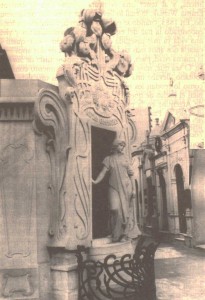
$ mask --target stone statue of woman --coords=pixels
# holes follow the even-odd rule
[[[133,176],[133,172],[128,161],[125,156],[123,152],[125,145],[126,145],[124,141],[115,139],[113,143],[111,151],[111,155],[106,157],[103,161],[103,167],[96,179],[91,181],[95,184],[97,184],[101,182],[107,173],[109,174],[109,189],[108,194],[110,209],[110,223],[112,239],[113,242],[125,241],[128,239],[129,223],[129,213],[131,201],[132,197],[135,197],[135,186]]]

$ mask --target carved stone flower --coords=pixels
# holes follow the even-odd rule
[[[73,48],[74,38],[72,35],[68,35],[64,37],[60,44],[60,48],[62,52],[66,52],[67,53],[71,52]]]

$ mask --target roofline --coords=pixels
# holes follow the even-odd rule
[[[188,119],[183,119],[181,120],[171,128],[169,130],[162,132],[160,136],[163,137],[169,137],[176,133],[177,132],[181,129],[189,126],[187,122]]]

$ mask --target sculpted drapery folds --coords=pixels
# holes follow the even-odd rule
[[[104,178],[107,172],[109,174],[109,188],[108,193],[110,212],[110,225],[112,240],[113,242],[124,241],[126,240],[129,234],[129,223],[131,202],[135,196],[135,185],[133,177],[133,171],[128,160],[123,152],[126,144],[123,140],[116,139],[113,143],[111,153],[111,155],[106,157],[103,161],[103,167],[96,179],[97,180],[93,180],[94,185],[100,183]]]

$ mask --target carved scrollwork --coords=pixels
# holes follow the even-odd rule
[[[31,223],[32,215],[33,192],[34,180],[33,175],[34,159],[34,146],[32,132],[29,133],[25,123],[24,128],[17,125],[13,128],[13,135],[5,138],[7,141],[2,141],[0,156],[0,190],[2,205],[5,234],[7,242],[7,251],[5,255],[9,258],[13,258],[16,255],[21,255],[25,258],[31,254],[31,239],[32,221]],[[11,213],[11,211],[15,211],[15,213]]]
[[[97,9],[86,9],[81,12],[79,23],[76,27],[70,27],[65,31],[63,39],[60,44],[61,51],[65,53],[65,63],[57,70],[57,77],[59,84],[59,90],[62,98],[65,99],[66,87],[70,87],[74,88],[80,103],[80,108],[81,112],[93,121],[102,125],[101,119],[107,123],[107,119],[112,119],[110,123],[108,120],[109,126],[117,125],[121,116],[121,111],[124,116],[126,106],[129,105],[129,90],[123,78],[130,76],[133,68],[130,55],[125,50],[118,52],[114,51],[112,47],[112,41],[111,37],[116,33],[116,26],[115,22],[104,17],[101,8]],[[112,118],[114,113],[118,118]],[[94,121],[93,113],[96,117]],[[91,117],[91,110],[93,112]],[[116,124],[111,124],[113,122]]]
[[[50,90],[42,89],[39,94],[39,100],[35,103],[34,112],[35,116],[34,121],[34,128],[37,134],[43,134],[47,136],[46,146],[46,150],[48,154],[50,162],[51,170],[50,182],[48,186],[48,196],[51,202],[51,210],[49,234],[59,239],[63,236],[67,229],[66,219],[65,221],[66,205],[65,198],[66,192],[65,181],[67,158],[68,160],[69,144],[69,129],[66,103],[62,101],[56,93]]]
[[[3,296],[10,299],[11,298],[9,297],[14,298],[12,297],[20,294],[25,297],[26,295],[27,297],[32,295],[34,291],[33,288],[30,283],[30,279],[31,275],[29,274],[24,274],[26,275],[15,276],[5,275],[5,283],[3,291]]]
[[[129,135],[131,144],[134,144],[136,142],[137,136],[137,131],[136,126],[134,122],[132,116],[133,118],[133,116],[130,111],[125,112],[127,113],[127,117],[129,126]]]
[[[72,137],[72,150],[70,153],[69,162],[72,166],[72,180],[69,179],[72,201],[70,201],[72,209],[75,215],[73,219],[72,228],[75,228],[76,238],[80,244],[88,241],[91,236],[92,210],[92,190],[91,179],[92,159],[91,146],[92,142],[91,131],[91,126],[95,127],[99,127],[116,132],[126,132],[125,140],[130,144],[128,125],[131,131],[131,140],[135,139],[135,128],[131,121],[129,123],[126,116],[126,110],[130,100],[129,90],[123,78],[130,76],[132,72],[132,67],[131,58],[128,53],[124,51],[116,52],[112,47],[112,37],[116,32],[116,26],[115,22],[104,17],[102,9],[100,8],[87,9],[81,10],[79,24],[75,27],[70,27],[65,31],[63,39],[60,44],[60,49],[65,55],[65,61],[60,67],[57,72],[57,78],[59,85],[59,94],[64,104],[69,103],[70,107],[69,114],[69,121],[72,124],[69,129]],[[47,136],[51,141],[48,145],[48,151],[51,161],[52,168],[54,171],[56,162],[54,158],[56,151],[55,139],[49,137],[53,133],[53,129],[56,125],[49,126],[51,121],[48,117],[46,120]],[[55,171],[49,189],[51,198],[56,197],[55,177]]]
[[[88,136],[88,128],[85,128],[85,125],[77,116],[76,127],[77,130],[75,136],[76,136],[75,147],[76,151],[75,156],[76,170],[74,178],[75,187],[76,191],[76,196],[74,201],[75,209],[76,213],[78,217],[78,222],[76,235],[79,240],[82,240],[87,238],[90,232],[90,204],[89,206],[90,195],[88,185],[87,167],[88,163],[87,162],[89,154],[89,150],[88,143],[89,145]],[[81,131],[80,140],[80,146],[78,138]]]

